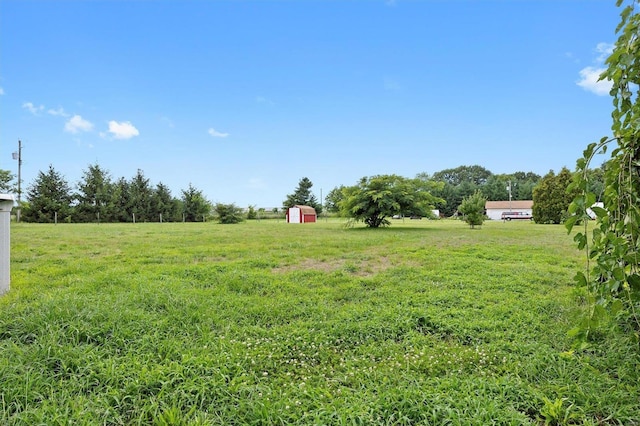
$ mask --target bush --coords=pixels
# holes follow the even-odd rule
[[[243,221],[243,213],[242,209],[238,207],[234,204],[223,204],[219,203],[215,205],[215,210],[218,218],[218,222],[222,224],[231,224],[238,223]]]
[[[485,214],[484,214],[486,202],[486,198],[481,191],[477,190],[474,193],[464,198],[458,209],[459,212],[463,214],[463,218],[473,229],[476,225],[481,226],[485,219]]]

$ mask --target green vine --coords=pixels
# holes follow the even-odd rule
[[[632,0],[621,11],[621,21],[616,30],[619,36],[612,53],[607,60],[607,68],[599,77],[612,83],[611,95],[613,99],[612,125],[613,137],[602,138],[599,142],[589,144],[577,162],[577,172],[571,188],[580,190],[581,194],[574,199],[569,208],[571,216],[565,224],[570,233],[577,223],[583,223],[583,231],[575,234],[574,240],[586,256],[586,271],[576,273],[575,281],[588,289],[589,314],[574,332],[575,336],[587,341],[591,334],[604,318],[615,317],[636,339],[640,340],[640,256],[640,108],[640,16],[635,9],[640,0]],[[603,207],[595,207],[596,195],[588,190],[587,171],[591,162],[596,154],[605,153],[612,142],[617,143],[605,165],[604,180]],[[596,215],[595,227],[590,224],[589,209]],[[625,0],[617,0],[617,6],[621,6]]]

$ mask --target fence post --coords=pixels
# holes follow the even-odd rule
[[[13,206],[13,196],[6,194],[0,194],[0,295],[1,295],[9,291],[10,285],[10,222],[11,210]]]

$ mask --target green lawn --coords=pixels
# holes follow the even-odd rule
[[[578,322],[582,294],[571,281],[584,259],[562,227],[512,222],[490,222],[473,231],[460,221],[404,221],[384,229],[346,228],[336,221],[292,226],[281,221],[250,222],[237,225],[195,224],[12,225],[12,280],[10,293],[0,298],[0,425],[115,424],[250,424],[473,425],[502,424],[640,424],[640,351],[613,331],[601,332],[592,348],[574,353],[567,332]]]

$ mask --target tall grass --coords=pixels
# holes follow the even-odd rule
[[[567,333],[581,313],[581,293],[572,286],[572,277],[583,261],[562,228],[524,223],[487,222],[481,230],[471,230],[459,221],[396,221],[387,229],[346,228],[334,221],[295,226],[271,220],[238,224],[15,225],[12,230],[12,291],[0,299],[0,424],[142,424],[407,424],[640,424],[639,351],[609,328],[591,349],[574,353]]]

